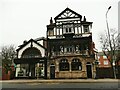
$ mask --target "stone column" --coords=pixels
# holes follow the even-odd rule
[[[82,62],[82,69],[83,77],[87,77],[87,73],[86,70],[87,72],[86,67],[86,61],[84,59]]]
[[[71,70],[72,72],[71,68],[72,70],[71,66],[71,62],[69,62],[69,72],[68,77],[71,78],[73,76],[71,75],[72,73]]]
[[[82,63],[82,71],[86,71],[86,62],[84,61],[80,62]]]
[[[60,63],[56,62],[56,72],[59,72],[59,64]]]
[[[56,69],[55,73],[57,74],[55,74],[56,76],[54,77],[59,78],[59,62],[56,62]]]
[[[69,62],[69,70],[71,73],[71,62]]]

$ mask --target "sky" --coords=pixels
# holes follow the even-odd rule
[[[41,37],[46,37],[46,29],[47,31],[46,25],[50,24],[49,23],[50,18],[52,17],[53,19],[67,7],[78,13],[83,17],[85,16],[87,21],[92,22],[93,22],[92,28],[93,42],[95,43],[96,49],[98,49],[99,52],[101,49],[99,41],[99,37],[100,33],[105,33],[105,30],[107,30],[106,24],[106,20],[105,15],[109,6],[112,6],[108,13],[108,21],[109,27],[114,29],[118,30],[118,4],[119,0],[0,0],[0,47],[2,46],[9,45],[13,44],[14,45],[17,47],[22,44],[24,40],[28,40],[27,41],[32,38],[35,39]]]

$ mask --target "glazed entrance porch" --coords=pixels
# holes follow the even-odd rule
[[[15,59],[14,61],[16,64],[16,73],[15,77],[20,78],[47,78],[47,59],[45,58],[23,58],[19,59]]]

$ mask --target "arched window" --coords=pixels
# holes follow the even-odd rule
[[[82,70],[82,63],[78,60],[80,59],[73,59],[71,63],[71,68],[73,71],[78,70]]]
[[[59,71],[69,71],[69,64],[67,59],[62,59],[61,61],[60,59],[59,67]]]
[[[28,48],[23,52],[21,57],[24,58],[34,58],[41,57],[41,53],[37,48],[31,47],[33,48]]]

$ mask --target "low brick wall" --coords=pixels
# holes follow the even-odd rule
[[[11,72],[9,70],[7,74],[3,68],[2,70],[2,80],[10,80],[10,74]]]
[[[119,80],[120,78],[120,65],[117,67],[118,71],[118,72],[116,76]]]
[[[97,71],[96,72],[97,78],[113,78],[114,76],[113,71],[114,70],[110,67],[106,68],[97,68]]]
[[[6,74],[6,70],[4,68],[0,68],[2,69],[2,74],[1,77],[2,75],[1,79],[3,80],[7,80],[14,79],[14,75],[15,77],[14,73],[15,75],[14,67],[11,67],[12,71],[8,71]]]
[[[72,72],[68,71],[62,71],[54,73],[56,74],[56,76],[55,74],[56,78],[77,78],[75,79],[80,78],[87,78],[87,76],[85,72],[86,71],[70,71]]]

